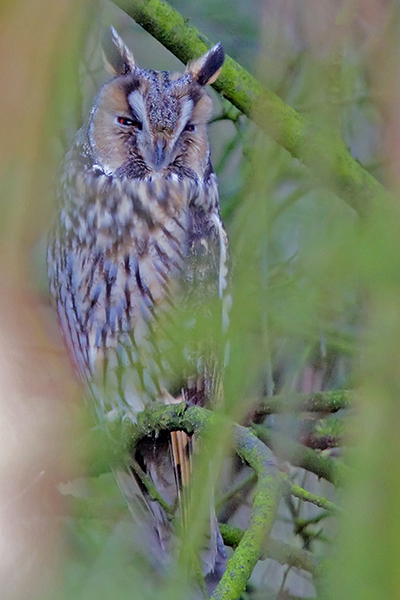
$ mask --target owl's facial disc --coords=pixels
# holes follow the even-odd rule
[[[132,112],[143,122],[143,130],[136,136],[136,143],[146,163],[155,171],[160,171],[170,165],[182,151],[182,132],[193,132],[195,126],[191,124],[188,128],[194,105],[192,100],[189,96],[178,99],[172,92],[168,94],[150,86],[144,95],[142,90],[135,90],[128,95],[128,102]]]

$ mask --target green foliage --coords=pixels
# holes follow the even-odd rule
[[[4,135],[0,155],[1,240],[5,247],[3,264],[8,264],[10,253],[21,274],[28,270],[35,287],[43,289],[44,259],[31,258],[31,244],[42,232],[43,201],[55,195],[55,159],[62,155],[102,79],[99,39],[102,27],[112,23],[131,44],[140,65],[175,69],[179,63],[165,51],[166,47],[184,62],[203,53],[209,42],[200,29],[214,42],[220,39],[231,54],[213,93],[216,114],[209,128],[214,161],[220,185],[221,211],[229,234],[232,263],[232,309],[230,313],[230,355],[224,377],[224,404],[213,413],[185,405],[155,406],[141,416],[136,427],[114,422],[100,428],[88,409],[70,410],[69,419],[76,431],[60,438],[61,452],[74,460],[66,471],[53,443],[45,439],[43,454],[54,455],[55,464],[45,468],[58,500],[43,500],[48,521],[61,523],[56,544],[44,546],[45,563],[35,567],[33,580],[28,565],[8,597],[160,600],[192,597],[192,573],[198,573],[197,557],[207,526],[212,489],[229,557],[228,569],[213,599],[317,598],[348,600],[390,599],[399,597],[399,462],[400,262],[398,191],[398,8],[393,4],[389,13],[374,1],[375,12],[355,14],[354,3],[325,3],[314,13],[305,0],[292,4],[270,0],[253,6],[235,1],[172,2],[177,11],[161,0],[135,0],[107,3],[65,13],[69,20],[56,45],[53,38],[28,38],[28,20],[18,18],[25,2],[8,0],[0,15],[8,44],[26,25],[28,71],[39,73],[40,95],[34,86],[18,98],[29,118],[19,130],[20,112],[15,119],[15,136]],[[185,529],[177,522],[176,559],[166,571],[158,571],[145,560],[145,539],[131,517],[111,472],[125,464],[128,448],[145,434],[180,428],[200,438]],[[15,499],[37,489],[26,473],[44,472],[40,457],[19,467],[24,484]],[[39,417],[29,412],[43,391],[35,386],[25,408],[32,429]],[[13,73],[24,63],[16,52],[5,55]],[[41,0],[40,19],[50,19],[53,7]],[[57,547],[58,565],[49,567],[51,550]],[[200,321],[194,337],[211,328]],[[22,542],[32,555],[31,534]],[[1,394],[12,397],[9,379]],[[58,419],[49,417],[49,435]],[[34,493],[31,518],[36,519]],[[182,310],[182,328],[188,317]],[[137,22],[159,40],[158,44]]]

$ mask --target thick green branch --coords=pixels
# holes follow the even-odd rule
[[[346,146],[339,136],[332,136],[332,132],[313,129],[306,119],[285,103],[275,94],[266,88],[255,78],[231,58],[227,56],[221,75],[213,87],[240,110],[254,121],[279,144],[310,168],[324,184],[330,184],[347,203],[360,213],[364,211],[371,200],[379,200],[386,194],[380,183],[355,160],[351,156]],[[165,2],[161,0],[115,0],[113,1],[184,63],[198,57],[206,51],[211,45],[205,36]]]
[[[212,597],[213,600],[234,600],[240,597],[253,570],[260,557],[264,541],[268,536],[274,522],[279,501],[285,489],[285,476],[277,470],[273,457],[259,440],[244,427],[235,426],[235,445],[238,453],[257,472],[258,482],[255,493],[250,523],[232,557],[229,559],[225,573]]]
[[[84,438],[78,440],[74,451],[77,457],[88,456],[88,462],[91,466],[90,471],[92,476],[110,471],[110,463],[117,464],[125,459],[125,451],[121,442],[121,427],[117,424],[114,429],[111,424],[105,432],[98,427]],[[298,394],[292,397],[286,395],[282,396],[266,397],[258,403],[253,415],[269,414],[282,411],[282,406],[292,405],[297,411],[324,412],[332,412],[351,406],[354,401],[354,391],[338,390],[331,392],[323,392],[310,395]],[[183,424],[194,431],[201,426],[193,416],[186,413],[183,405],[179,405],[182,412]],[[329,473],[326,478],[330,480],[331,467],[326,468],[331,462],[327,463],[318,459],[318,476],[326,476],[320,472]],[[161,406],[160,417],[164,419],[170,410],[170,417],[177,414],[177,408]],[[313,457],[318,456],[311,451],[306,457],[311,466],[309,470],[313,470],[314,461]],[[153,429],[163,429],[162,422],[157,422],[158,414],[152,420]],[[132,433],[130,426],[125,433],[125,442]],[[179,418],[175,427],[179,427],[178,423]]]

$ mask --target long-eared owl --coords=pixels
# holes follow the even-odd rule
[[[224,52],[219,44],[188,66],[183,74],[139,69],[132,54],[112,28],[104,53],[106,68],[114,77],[100,89],[86,123],[78,133],[65,161],[60,191],[61,204],[56,226],[48,252],[48,268],[51,292],[56,304],[60,325],[77,372],[87,385],[101,419],[114,416],[135,419],[138,412],[151,400],[210,404],[219,394],[219,351],[208,337],[210,331],[223,326],[227,265],[226,235],[220,218],[217,182],[211,163],[206,127],[212,111],[212,102],[204,87],[215,81],[222,67]],[[185,462],[192,442],[182,431],[142,442],[136,458],[165,500],[173,506],[188,478]],[[217,527],[212,522],[208,551],[204,553],[203,572],[210,582],[219,578],[225,561],[222,541]],[[147,497],[147,504],[155,522],[160,547],[168,547],[169,527],[165,513]],[[203,339],[191,340],[197,318],[204,322]],[[126,481],[126,474],[119,474],[120,483],[128,497]]]

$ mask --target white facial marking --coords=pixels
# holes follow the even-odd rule
[[[146,111],[143,98],[140,92],[136,90],[130,93],[128,97],[128,101],[133,111],[138,118],[144,123],[146,116]]]
[[[182,113],[179,120],[179,126],[176,133],[174,137],[174,142],[178,139],[184,128],[187,124],[189,120],[192,113],[193,107],[193,101],[189,98],[184,101],[184,103],[182,109]]]

